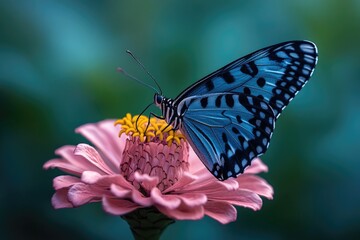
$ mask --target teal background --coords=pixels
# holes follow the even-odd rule
[[[238,221],[225,226],[207,217],[198,221],[179,221],[169,227],[163,235],[163,239],[341,239],[360,239],[360,164],[358,151],[360,147],[360,1],[343,0],[291,1],[223,1],[83,1],[25,1],[0,1],[0,176],[2,188],[0,192],[0,239],[131,239],[131,234],[126,223],[119,217],[108,215],[102,211],[100,204],[91,204],[75,209],[53,210],[49,201],[53,193],[52,178],[60,174],[59,170],[43,171],[42,164],[55,156],[53,151],[62,145],[79,143],[87,140],[74,133],[74,129],[82,124],[110,118],[120,118],[128,112],[138,114],[153,98],[153,90],[144,87],[116,72],[118,65],[147,83],[154,84],[124,50],[131,49],[157,79],[168,97],[174,97],[193,82],[231,61],[255,50],[279,42],[297,39],[307,39],[316,43],[319,50],[319,62],[312,79],[293,101],[280,118],[269,150],[262,158],[270,168],[269,173],[261,175],[275,188],[274,200],[264,200],[263,210],[256,212],[238,207]]]

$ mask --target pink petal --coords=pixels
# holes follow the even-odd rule
[[[178,191],[188,186],[193,182],[198,179],[198,177],[188,172],[184,172],[182,177],[173,185],[166,189],[165,189],[163,193],[168,193],[174,191]]]
[[[99,177],[92,185],[93,189],[91,190],[96,191],[100,194],[102,194],[106,191],[111,190],[112,185],[117,186],[113,194],[116,192],[116,193],[121,195],[120,193],[116,191],[117,189],[123,189],[123,190],[128,192],[137,191],[134,186],[127,181],[122,175],[118,175],[114,174],[116,175],[102,175],[100,179]],[[128,198],[131,195],[127,195]]]
[[[189,147],[189,156],[188,160],[189,162],[189,170],[191,173],[195,173],[202,169],[206,168],[205,167],[204,165],[198,157],[192,148],[193,147]]]
[[[110,190],[116,197],[121,198],[130,198],[131,196],[131,192],[133,192],[129,189],[126,189],[118,185],[112,184],[111,183]]]
[[[235,190],[239,188],[239,186],[238,182],[234,179],[228,179],[225,181],[219,181],[218,183],[222,185],[229,191],[231,191]]]
[[[207,197],[205,194],[199,193],[183,193],[185,194],[181,194],[177,196],[182,200],[182,204],[184,204],[189,207],[194,207],[204,205],[207,201]]]
[[[96,171],[98,168],[93,165],[88,161],[82,157],[74,155],[75,146],[71,146],[67,145],[60,148],[55,151],[56,154],[61,156],[63,158],[53,159],[48,161],[43,165],[44,169],[54,168],[58,168],[63,171],[72,174],[79,176],[80,176],[83,171],[86,170],[91,170]]]
[[[208,199],[211,200],[226,202],[230,204],[235,204],[233,205],[241,206],[253,209],[254,210],[258,210],[261,208],[262,204],[262,199],[255,193],[243,190],[236,190],[238,191],[233,191],[226,193],[219,193],[219,194],[215,196],[216,195],[209,196],[208,194]]]
[[[135,189],[135,187],[125,179],[122,175],[118,174],[114,174],[110,175],[104,175],[100,178],[97,180],[96,185],[103,186],[107,187],[106,188],[110,187],[111,184],[115,184],[118,185],[123,188],[133,190],[131,189]]]
[[[111,214],[116,215],[123,215],[133,211],[141,207],[135,203],[132,202],[127,200],[110,198],[105,196],[102,199],[102,204],[105,211]]]
[[[78,144],[74,152],[75,155],[84,157],[86,159],[100,170],[96,171],[98,172],[102,172],[106,174],[112,174],[114,173],[108,166],[104,161],[97,151],[94,148],[87,144]]]
[[[197,181],[193,184],[188,186],[183,190],[186,191],[203,191],[204,193],[209,192],[216,192],[214,193],[221,191],[232,191],[238,189],[239,184],[238,183],[238,182],[233,179],[229,179],[225,181],[212,180],[208,179],[202,179],[199,181]]]
[[[154,205],[154,202],[152,198],[150,197],[145,197],[143,194],[136,190],[133,190],[132,192],[132,196],[131,196],[133,201],[138,204],[144,207],[148,207]]]
[[[200,219],[204,217],[204,207],[202,206],[193,207],[189,207],[185,205],[181,204],[178,208],[172,209],[167,208],[163,206],[158,205],[156,206],[159,211],[171,218],[173,218],[179,220],[196,220]]]
[[[55,190],[58,190],[62,188],[68,188],[75,184],[76,183],[80,182],[80,179],[77,177],[70,176],[66,175],[61,175],[63,176],[58,176],[53,179],[53,186]]]
[[[103,177],[104,176],[98,173],[99,172],[89,171],[84,171],[81,176],[81,181],[88,184],[92,184],[96,183],[99,179]]]
[[[150,195],[154,203],[162,206],[169,209],[173,209],[178,207],[180,205],[181,201],[179,198],[173,195],[162,195],[162,194],[158,188],[153,188],[151,191]]]
[[[120,165],[122,157],[124,143],[127,137],[124,133],[119,139],[118,134],[120,130],[120,125],[114,126],[115,120],[105,120],[95,124],[86,124],[76,129],[76,132],[81,134],[85,137],[96,146],[101,153],[105,156],[105,161],[107,161],[107,164],[113,172],[118,172],[118,166]]]
[[[51,169],[58,168],[62,171],[67,173],[75,175],[80,176],[83,170],[77,166],[74,165],[67,162],[65,161],[67,160],[56,158],[58,159],[52,159],[46,162],[43,166],[43,168],[47,170],[51,168]]]
[[[203,164],[202,168],[200,168],[196,171],[192,173],[202,179],[206,179],[217,180],[209,171]]]
[[[111,191],[116,197],[126,199],[130,199],[130,197],[133,201],[134,202],[141,206],[146,207],[152,206],[153,204],[153,202],[151,198],[150,197],[146,197],[141,193],[138,190],[134,189],[131,190],[125,189],[117,185],[113,184],[111,186]]]
[[[262,202],[261,198],[255,193],[250,191],[240,189],[232,190],[228,190],[232,188],[231,184],[227,186],[226,183],[217,181],[208,181],[207,184],[200,184],[197,189],[195,184],[189,188],[182,191],[189,191],[202,193],[207,195],[208,201],[220,201],[241,206],[252,208],[253,210],[257,210],[261,208]],[[235,180],[233,180],[228,182],[230,183]]]
[[[95,187],[81,183],[79,183],[74,185],[69,189],[68,196],[68,200],[75,206],[80,206],[87,203],[96,201],[100,201],[103,194],[104,195],[106,190],[102,189],[98,189]]]
[[[263,172],[268,172],[268,167],[262,162],[260,158],[255,158],[257,159],[252,160],[251,165],[247,168],[246,168],[244,173],[247,174],[257,174]]]
[[[238,185],[237,181],[232,180],[224,182],[218,181],[219,180],[205,179],[201,179],[200,177],[200,179],[196,181],[192,184],[190,184],[178,192],[185,193],[190,191],[193,192],[200,192],[206,194],[213,194],[217,195],[220,192],[227,192],[235,190]]]
[[[122,175],[112,174],[114,175],[99,175],[93,172],[84,172],[85,174],[84,178],[90,182],[92,183],[87,186],[91,187],[91,191],[95,192],[98,194],[102,194],[106,191],[114,184],[124,189],[128,189],[128,190],[132,191],[136,190],[134,186],[127,181]],[[90,177],[85,175],[90,174]]]
[[[272,186],[269,184],[262,178],[255,175],[254,175],[245,174],[240,177],[237,180],[239,184],[239,188],[245,190],[247,190],[253,192],[272,200],[274,192]]]
[[[68,188],[64,188],[57,190],[54,195],[53,195],[51,200],[52,204],[52,205],[55,209],[66,208],[72,208],[74,207],[72,203],[68,200]]]
[[[227,224],[227,223],[235,221],[237,218],[237,211],[235,207],[230,204],[222,202],[218,202],[210,201],[206,203],[205,208],[205,214],[223,224]]]
[[[142,187],[147,191],[149,191],[155,187],[156,187],[159,182],[159,178],[156,176],[150,176],[147,174],[140,174],[139,172],[135,172],[134,177],[137,182],[139,182]]]

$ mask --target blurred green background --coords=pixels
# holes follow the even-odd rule
[[[45,161],[54,157],[54,150],[63,145],[84,142],[84,138],[74,133],[74,129],[82,124],[110,118],[121,118],[126,112],[139,113],[153,98],[153,92],[115,72],[119,65],[130,73],[151,84],[151,80],[123,50],[131,49],[157,79],[168,97],[173,97],[196,80],[237,58],[260,48],[287,40],[307,39],[317,43],[319,51],[319,63],[311,80],[278,120],[271,146],[262,158],[271,170],[263,175],[275,189],[274,201],[264,200],[263,210],[256,212],[239,208],[237,221],[227,225],[222,225],[207,217],[199,221],[179,221],[169,227],[163,235],[163,239],[249,239],[360,238],[360,164],[358,151],[360,146],[360,1],[343,0],[291,1],[208,1],[70,1],[25,0],[21,1],[0,1],[0,138],[0,176],[2,189],[0,195],[0,239],[132,239],[126,222],[119,217],[108,215],[102,211],[100,204],[91,204],[75,209],[53,210],[49,201],[53,193],[52,178],[60,174],[59,170],[43,171],[42,166]]]

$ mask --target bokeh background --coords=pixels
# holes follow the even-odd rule
[[[91,204],[75,209],[53,210],[50,203],[52,192],[52,178],[60,174],[58,170],[43,171],[42,166],[45,161],[54,157],[54,150],[63,145],[84,142],[83,138],[74,133],[74,129],[82,124],[110,118],[121,118],[126,112],[139,113],[153,98],[153,92],[116,72],[116,67],[120,66],[144,81],[154,84],[124,51],[131,48],[157,79],[167,96],[174,97],[183,89],[198,79],[235,59],[260,48],[283,41],[298,39],[307,39],[317,43],[319,51],[319,62],[312,79],[284,112],[278,121],[270,149],[262,158],[271,170],[263,175],[275,189],[274,201],[265,200],[262,210],[257,212],[239,208],[237,221],[227,225],[222,225],[207,217],[198,221],[179,221],[167,228],[162,239],[293,239],[315,238],[322,239],[350,239],[360,237],[360,163],[359,159],[360,135],[360,1],[353,0],[251,1],[230,0],[162,1],[84,1],[16,0],[0,2],[0,177],[1,181],[0,202],[0,239],[132,239],[126,222],[119,217],[108,215],[102,211],[100,204]]]

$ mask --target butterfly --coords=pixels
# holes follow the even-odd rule
[[[174,99],[168,98],[159,93],[155,93],[154,102],[161,110],[163,119],[175,130],[179,129],[184,135],[196,154],[211,173],[220,180],[225,180],[231,177],[236,177],[248,167],[253,159],[265,153],[268,148],[274,129],[276,121],[283,110],[308,81],[314,70],[318,57],[317,48],[315,44],[309,41],[289,41],[264,48],[247,55],[232,62],[196,82],[187,88]]]

